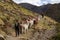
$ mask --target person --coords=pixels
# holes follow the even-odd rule
[[[41,15],[42,15],[42,18],[44,18],[44,16],[43,11]]]
[[[17,19],[15,22],[14,28],[15,27],[16,38],[18,35],[19,37],[19,23]]]

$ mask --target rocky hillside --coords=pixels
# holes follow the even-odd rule
[[[35,16],[35,15],[33,15],[33,12],[30,11],[18,5],[11,0],[0,0],[0,29],[4,29],[4,30],[0,31],[1,34],[3,33],[4,34],[6,35],[5,33],[7,32],[5,30],[7,30],[7,29],[4,29],[6,25],[10,25],[10,26],[13,26],[14,23],[14,20],[18,19],[18,20],[21,20],[28,17],[28,16]],[[10,31],[7,34],[9,34]],[[2,26],[3,28],[1,28]],[[3,32],[3,31],[5,31]],[[11,29],[10,29],[11,30]],[[2,32],[2,33],[1,32]],[[5,33],[4,33],[5,32]]]
[[[60,36],[57,35],[60,35],[59,31],[60,32],[60,29],[59,28],[60,28],[60,23],[57,22],[57,21],[53,20],[51,17],[48,16],[44,16],[44,18],[41,18],[41,20],[38,22],[38,24],[34,25],[32,27],[34,27],[35,26],[35,28],[32,28],[28,30],[28,32],[26,34],[22,34],[19,37],[15,37],[15,31],[14,31],[14,26],[13,26],[16,19],[18,19],[20,21],[23,20],[24,18],[28,18],[28,16],[32,16],[32,17],[35,17],[36,15],[39,15],[38,13],[35,12],[32,12],[31,10],[28,10],[20,5],[19,5],[13,2],[12,0],[0,0],[0,34],[1,34],[0,36],[3,35],[6,40],[55,40],[55,37],[57,37],[58,40],[59,40]],[[0,39],[3,39],[0,37]],[[56,31],[58,32],[56,33]],[[48,12],[49,13],[49,11]],[[56,34],[58,34],[56,35]],[[47,15],[48,15],[48,14]]]

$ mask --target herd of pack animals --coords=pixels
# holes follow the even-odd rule
[[[26,32],[25,33],[27,32],[29,28],[34,28],[31,26],[37,25],[35,24],[39,24],[38,23],[42,17],[43,16],[39,15],[35,17],[29,17],[26,19],[21,21],[20,23],[20,27],[22,27],[22,31],[21,29],[22,33]]]
[[[35,25],[38,24],[38,23],[44,17],[42,15],[38,15],[34,17],[33,16],[28,16],[28,18],[24,18],[25,19],[20,21],[18,20],[17,22],[19,22],[19,28],[20,30],[23,35],[23,33],[27,33],[29,28],[30,29],[30,28],[35,28]],[[8,29],[9,27],[12,27],[11,24],[8,23],[6,23],[6,25],[3,26],[6,27]],[[15,20],[16,21],[16,20]]]
[[[43,18],[43,15],[39,15],[35,17],[29,17],[27,19],[23,20],[20,22],[20,25],[22,27],[22,30],[21,31],[22,31],[22,34],[25,31],[25,34],[28,31],[29,28],[32,28],[32,26],[38,24],[38,22],[40,19]],[[3,25],[7,27],[7,26],[12,26],[6,23],[7,25]],[[4,0],[5,1],[5,0]],[[6,1],[7,1],[7,0]]]

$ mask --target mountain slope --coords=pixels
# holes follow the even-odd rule
[[[0,2],[0,15],[2,15],[0,16],[1,17],[1,19],[4,19],[5,17],[6,21],[8,21],[10,17],[12,17],[16,19],[17,17],[19,18],[21,14],[21,16],[24,16],[25,15],[26,16],[26,15],[32,15],[33,12],[29,11],[25,9],[25,11],[23,11],[24,9],[23,7],[19,6],[17,4],[14,3],[12,1],[10,2],[8,1],[8,2],[4,1],[3,3],[2,1]],[[26,14],[27,12],[30,12],[30,13]],[[2,16],[2,17],[1,16]]]
[[[25,8],[38,13],[44,12],[48,9],[51,4],[41,6],[37,6],[27,3],[22,3],[18,4]]]
[[[4,29],[2,31],[6,32],[6,30],[10,30],[12,29],[7,28],[9,29],[5,29],[5,26],[9,25],[13,26],[14,22],[16,19],[21,20],[26,17],[27,19],[28,15],[31,16],[35,16],[32,14],[34,13],[18,5],[11,0],[0,0],[0,27],[4,26],[3,27],[2,29]],[[8,33],[11,31],[7,32],[7,34],[10,34]],[[14,31],[12,31],[12,32],[13,32]]]
[[[20,3],[22,4],[18,4],[20,5],[24,7],[25,7],[25,8],[37,13],[42,14],[42,13],[46,16],[50,17],[55,20],[55,21],[60,22],[60,15],[59,17],[60,13],[60,5],[59,7],[60,4],[49,4],[38,7],[27,3]]]
[[[60,22],[60,4],[53,4],[55,5],[51,5],[48,10],[47,10],[45,15],[49,17],[50,17],[58,22]]]
[[[0,0],[0,20],[1,18],[0,22],[1,20],[0,25],[0,34],[4,35],[7,40],[11,40],[9,39],[14,40],[12,39],[16,40],[49,40],[53,35],[54,37],[54,35],[56,31],[55,32],[55,27],[56,21],[47,16],[43,16],[45,17],[43,18],[39,21],[38,20],[38,24],[31,26],[35,28],[28,29],[28,31],[26,34],[22,34],[18,36],[20,37],[15,37],[14,23],[17,18],[19,21],[19,22],[25,18],[28,18],[28,16],[34,16],[39,15],[39,14],[26,9],[27,8],[22,7],[22,6],[15,3],[11,0]],[[49,34],[49,32],[50,32],[50,33]],[[20,39],[20,38],[21,38],[22,39]]]

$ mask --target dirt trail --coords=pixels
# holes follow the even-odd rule
[[[49,40],[50,37],[52,37],[53,35],[55,35],[55,29],[53,28],[49,30],[46,30],[47,31],[39,30],[37,29],[37,30],[32,31],[32,32],[30,31],[27,34],[23,34],[18,37],[14,37],[14,36],[8,36],[8,35],[6,36],[6,40],[27,40],[28,39],[28,40]],[[31,32],[31,33],[30,33]]]
[[[43,31],[45,30],[38,30],[38,29],[34,31],[32,32],[34,32],[30,38],[29,40],[48,40],[53,36],[54,36],[56,32],[55,30],[56,29],[52,27],[51,29],[47,30]]]
[[[6,40],[27,40],[27,39],[23,37],[18,37],[8,36],[7,35]]]
[[[17,37],[8,36],[7,35],[6,40],[19,40],[19,38]]]
[[[50,37],[54,36],[55,34],[57,32],[55,31],[55,26],[54,25],[50,25],[50,29],[41,29],[42,24],[40,25],[40,23],[42,23],[42,21],[40,21],[40,23],[38,25],[36,25],[37,28],[36,29],[30,29],[28,31],[26,34],[23,34],[18,37],[14,37],[14,36],[8,36],[6,37],[6,40],[49,40]],[[40,29],[38,27],[40,27]],[[46,24],[45,24],[46,25]],[[38,29],[37,29],[38,28]]]

